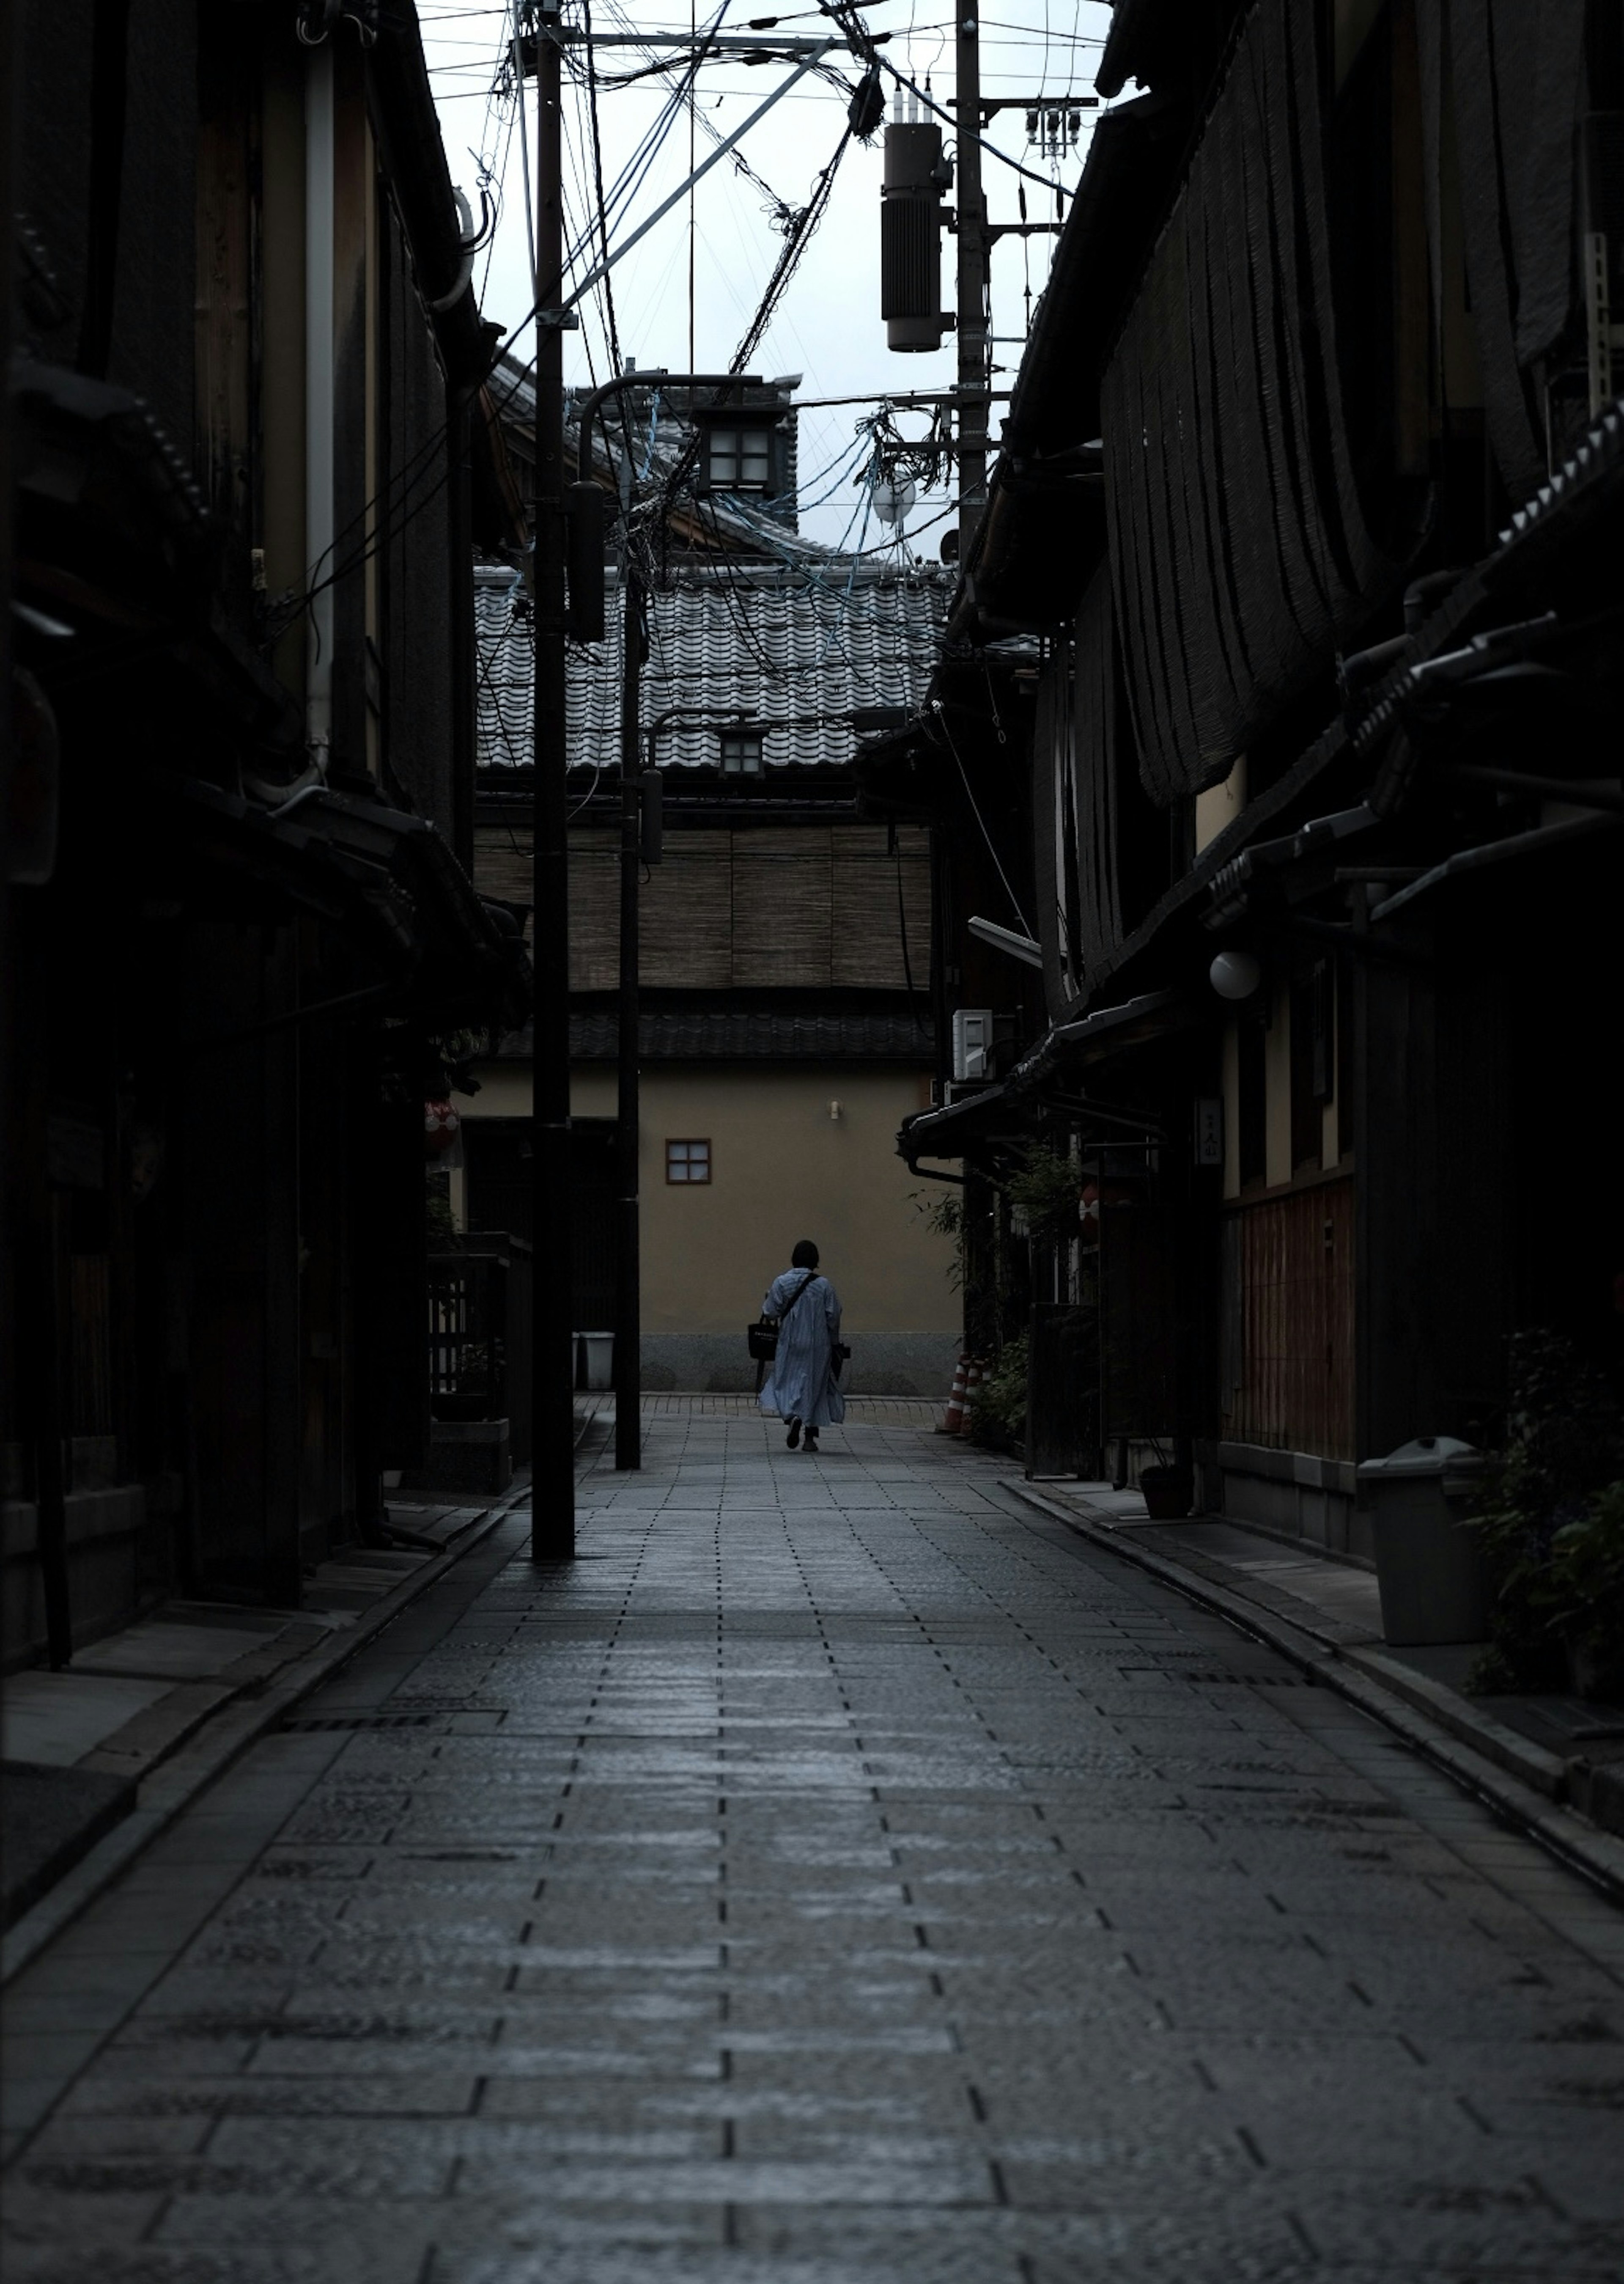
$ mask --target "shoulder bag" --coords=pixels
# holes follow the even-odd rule
[[[807,1271],[801,1283],[785,1307],[782,1317],[775,1318],[764,1313],[746,1327],[749,1356],[757,1362],[769,1362],[775,1359],[780,1329],[783,1322],[819,1272],[815,1269]]]

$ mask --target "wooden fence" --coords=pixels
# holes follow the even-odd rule
[[[1346,1459],[1354,1459],[1355,1333],[1354,1190],[1351,1177],[1235,1208],[1224,1218],[1220,1399],[1225,1439]]]

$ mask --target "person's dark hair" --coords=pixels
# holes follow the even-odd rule
[[[795,1245],[792,1257],[792,1266],[798,1269],[816,1269],[819,1260],[818,1247],[810,1240],[802,1240]]]

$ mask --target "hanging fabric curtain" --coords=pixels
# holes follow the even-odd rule
[[[1322,10],[1291,0],[1261,0],[1247,23],[1178,200],[1104,379],[1103,401],[1108,525],[1117,603],[1143,784],[1161,807],[1221,780],[1282,704],[1300,690],[1400,574],[1370,540],[1359,507],[1345,434],[1336,358],[1323,160]]]
[[[1038,685],[1033,731],[1034,781],[1034,858],[1038,904],[1037,927],[1042,950],[1045,1001],[1050,1020],[1061,1021],[1070,1013],[1079,992],[1074,893],[1077,841],[1072,701],[1074,661],[1070,644],[1058,643]]]
[[[1432,178],[1436,182],[1442,161],[1444,105],[1452,108],[1469,295],[1489,440],[1507,491],[1519,504],[1544,481],[1548,472],[1542,415],[1531,370],[1565,332],[1573,306],[1575,262],[1574,217],[1577,130],[1583,81],[1584,8],[1578,0],[1420,0],[1417,20]],[[1438,200],[1428,213],[1435,275],[1445,259]]]
[[[1040,686],[1035,734],[1035,869],[1041,904],[1046,996],[1050,1017],[1058,1021],[1075,1012],[1094,966],[1120,943],[1122,932],[1118,864],[1116,677],[1113,613],[1109,568],[1102,566],[1086,591],[1076,622],[1074,644],[1058,648]]]

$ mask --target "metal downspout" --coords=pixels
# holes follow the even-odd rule
[[[310,759],[324,777],[332,740],[334,619],[334,379],[335,86],[332,43],[329,39],[308,51],[305,85],[305,556],[310,589],[307,617],[306,731]]]

